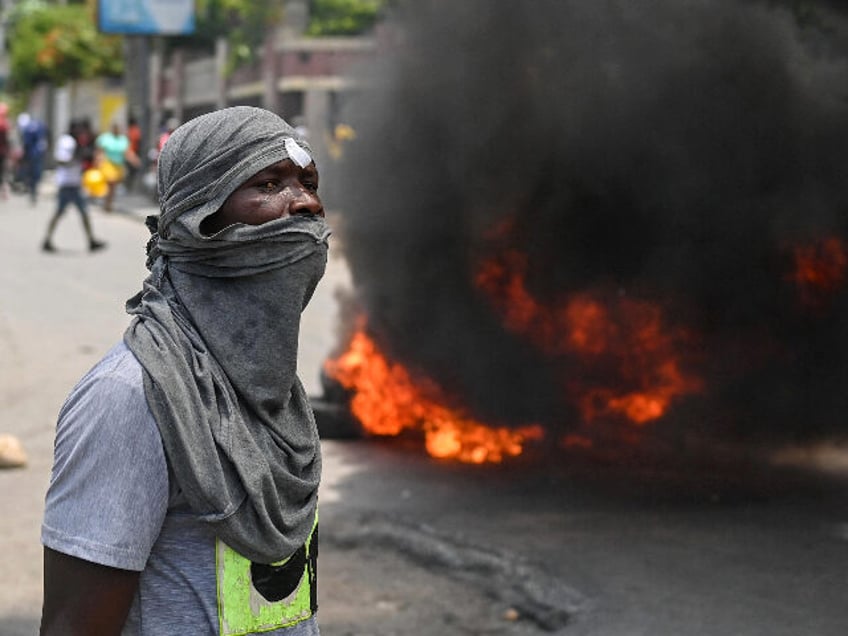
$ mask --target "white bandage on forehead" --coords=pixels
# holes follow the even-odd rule
[[[302,168],[304,168],[312,162],[312,159],[308,152],[301,148],[293,138],[289,137],[284,140],[285,149],[290,159],[297,165]]]

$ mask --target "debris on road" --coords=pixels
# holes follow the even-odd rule
[[[27,456],[20,441],[16,437],[6,434],[0,436],[0,469],[7,468],[18,468],[26,466],[27,462]]]

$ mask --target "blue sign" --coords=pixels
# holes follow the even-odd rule
[[[174,35],[186,35],[194,32],[195,24],[195,13],[194,0],[98,0],[98,27],[103,33],[126,34]]]

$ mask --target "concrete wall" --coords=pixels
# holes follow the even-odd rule
[[[162,71],[162,93],[159,105],[163,117],[175,116],[182,121],[224,105],[248,104],[273,109],[292,123],[305,125],[310,132],[310,139],[317,153],[323,153],[324,140],[336,125],[334,105],[339,102],[339,95],[355,87],[349,73],[358,65],[366,61],[376,53],[376,42],[371,38],[303,38],[281,29],[275,33],[270,51],[253,65],[240,68],[225,78],[221,58],[211,54],[207,57],[184,62],[176,55],[165,61]]]
[[[114,80],[100,79],[73,82],[63,87],[54,88],[44,85],[34,92],[30,101],[29,112],[43,119],[49,127],[53,143],[62,134],[67,132],[71,119],[88,118],[95,132],[101,132],[108,129],[115,120],[125,129],[128,115],[128,103],[123,84]]]

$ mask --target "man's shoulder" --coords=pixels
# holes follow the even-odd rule
[[[42,542],[54,550],[107,566],[140,571],[144,568],[165,516],[169,498],[169,482],[166,461],[157,426],[146,402],[140,365],[124,345],[119,342],[80,381],[62,406],[56,428],[53,469],[45,503],[45,514],[42,526]],[[105,509],[109,515],[100,514]]]
[[[69,395],[62,411],[67,410],[69,406],[86,402],[118,402],[128,407],[136,405],[140,407],[146,406],[146,400],[144,395],[142,367],[135,356],[122,341],[114,345],[78,382]]]
[[[121,340],[105,353],[101,359],[91,369],[86,376],[109,377],[119,381],[123,380],[134,385],[141,377],[141,366],[136,357],[123,341]]]

